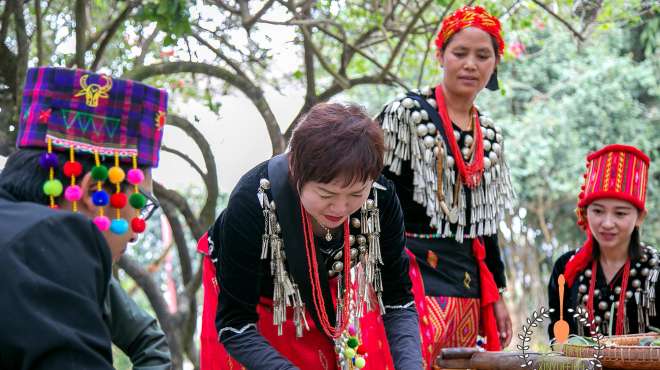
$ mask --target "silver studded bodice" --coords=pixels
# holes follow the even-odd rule
[[[457,180],[454,155],[445,145],[427,111],[414,99],[405,96],[396,99],[385,106],[378,118],[384,131],[386,148],[384,162],[391,172],[400,175],[402,166],[410,166],[413,172],[413,201],[425,207],[429,220],[429,225],[444,237],[454,236],[461,243],[464,237],[472,238],[497,234],[497,224],[503,213],[504,208],[511,207],[515,195],[511,183],[508,166],[504,158],[504,149],[502,131],[492,120],[484,115],[480,116],[480,129],[482,130],[484,154],[484,173],[480,184],[471,191],[466,191],[465,186],[461,186],[455,200],[453,190]],[[443,211],[437,196],[438,181],[442,182],[442,188],[448,204],[455,204],[458,210],[456,222],[451,222],[449,215]],[[437,108],[433,89],[429,88],[422,91],[411,91],[428,102],[431,107]],[[437,174],[436,165],[439,155],[446,165],[441,175]],[[455,131],[448,134],[448,140],[459,140],[461,132]],[[474,138],[468,135],[460,140],[467,146],[471,145]],[[468,155],[465,146],[458,155]]]

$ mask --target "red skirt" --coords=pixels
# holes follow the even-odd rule
[[[277,327],[273,325],[272,300],[262,299],[257,306],[257,313],[259,317],[257,324],[257,329],[280,354],[302,370],[337,370],[337,355],[334,349],[334,342],[318,329],[307,311],[305,313],[310,330],[305,330],[302,338],[296,338],[292,312],[287,312],[287,320],[283,326],[283,335],[278,336]],[[198,242],[198,251],[206,256],[203,259],[203,278],[204,299],[202,319],[200,365],[202,370],[213,370],[246,369],[241,364],[230,356],[218,339],[218,335],[215,323],[219,290],[215,268],[208,254],[208,243],[206,233]],[[381,317],[378,312],[373,311],[366,314],[360,321],[361,339],[367,350],[366,365],[365,369],[380,370],[393,370],[394,368]]]
[[[472,347],[476,346],[479,329],[480,300],[476,298],[446,297],[442,296],[438,297],[426,296],[422,277],[414,255],[406,249],[410,260],[409,276],[412,282],[416,306],[419,316],[423,360],[426,369],[433,369],[433,363],[442,348],[457,347]]]

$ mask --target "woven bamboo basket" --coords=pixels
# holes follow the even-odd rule
[[[600,360],[605,369],[633,369],[637,370],[656,369],[660,369],[660,346],[639,346],[640,340],[645,338],[660,339],[660,335],[656,334],[637,334],[633,335],[627,335],[606,337],[602,342],[607,346],[602,351],[603,358]],[[561,350],[565,356],[569,357],[588,358],[592,358],[598,352],[592,346],[586,345],[565,344],[561,346]]]

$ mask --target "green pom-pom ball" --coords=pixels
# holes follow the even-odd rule
[[[135,193],[130,196],[129,201],[130,204],[133,208],[138,209],[144,208],[146,204],[146,197],[143,195],[139,193]]]
[[[96,181],[105,181],[108,177],[108,171],[107,167],[103,165],[99,165],[92,168],[91,177]]]
[[[50,196],[57,197],[61,195],[63,191],[63,187],[62,183],[58,180],[56,179],[52,179],[54,180],[49,180],[44,183],[43,187],[43,191],[46,195]]]
[[[354,350],[351,348],[346,348],[344,352],[344,357],[349,360],[353,358],[356,354],[355,350]]]
[[[351,348],[356,349],[359,344],[358,339],[355,337],[350,337],[347,342],[347,345]]]

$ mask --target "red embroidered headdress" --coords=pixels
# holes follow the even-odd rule
[[[442,50],[442,47],[449,38],[462,29],[470,27],[476,27],[494,36],[498,44],[498,54],[502,56],[505,44],[502,35],[501,25],[498,19],[486,11],[483,7],[477,6],[465,6],[458,9],[452,14],[444,19],[442,25],[435,42],[438,50]]]
[[[577,274],[585,268],[591,260],[592,256],[593,242],[591,234],[588,230],[585,208],[595,200],[605,198],[615,198],[629,202],[641,211],[645,210],[646,191],[648,179],[649,157],[635,147],[618,144],[613,144],[604,147],[588,156],[584,177],[585,181],[581,188],[576,211],[579,225],[587,232],[588,239],[583,246],[567,264],[564,275],[569,286],[571,286]]]

